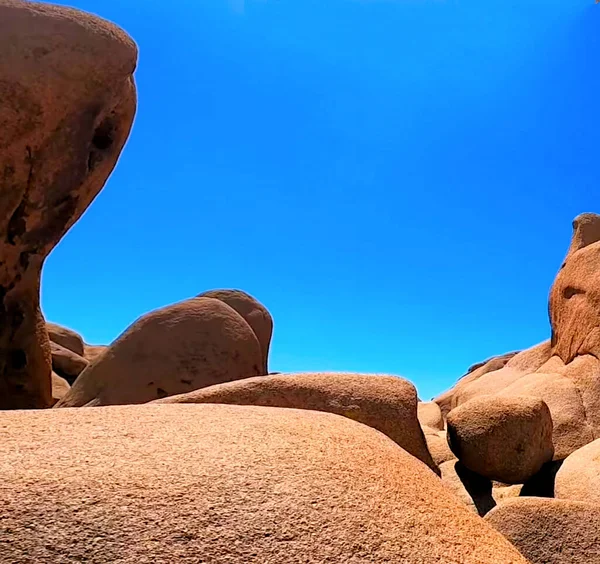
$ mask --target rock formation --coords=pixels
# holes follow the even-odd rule
[[[344,416],[379,430],[411,454],[429,466],[434,472],[439,472],[428,451],[425,440],[417,419],[417,395],[415,387],[409,381],[394,376],[336,373],[276,375],[245,379],[205,388],[187,394],[166,398],[155,403],[211,403],[278,407],[324,411]]]
[[[145,403],[159,398],[191,391],[223,382],[260,375],[262,367],[262,355],[260,346],[252,329],[240,315],[222,301],[210,298],[194,298],[155,311],[141,317],[114,342],[107,351],[80,374],[69,392],[55,407],[71,407]]]
[[[564,462],[556,474],[555,485],[555,494],[557,498],[579,501],[592,502],[600,505],[600,439],[598,439],[571,454]]]
[[[315,562],[432,564],[456,562],[463,564],[526,564],[526,560],[503,537],[449,493],[436,476],[382,433],[341,416],[305,410],[223,405],[148,405],[0,413],[0,481],[3,485],[3,518],[0,523],[4,559],[8,562],[37,562],[70,561],[137,563],[142,562],[204,562],[266,563]]]
[[[52,403],[51,358],[45,323],[39,308],[40,273],[46,257],[100,191],[113,168],[128,136],[135,112],[136,98],[132,76],[136,66],[137,50],[132,40],[118,28],[95,17],[70,9],[16,0],[0,0],[0,153],[0,258],[0,409],[49,407]]]

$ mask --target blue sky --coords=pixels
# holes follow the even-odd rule
[[[139,107],[134,130],[118,166],[102,193],[49,257],[43,274],[42,305],[47,319],[78,329],[90,343],[109,343],[142,313],[213,288],[241,287],[261,300],[274,315],[275,329],[270,368],[277,371],[339,370],[393,373],[411,379],[425,400],[452,385],[470,364],[492,355],[530,346],[548,338],[547,293],[567,248],[574,216],[585,211],[599,211],[600,77],[598,73],[600,10],[591,0],[429,0],[412,1],[390,0],[178,0],[72,0],[66,4],[98,14],[123,26],[141,48],[138,73]]]

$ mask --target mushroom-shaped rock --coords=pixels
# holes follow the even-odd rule
[[[46,327],[50,341],[63,347],[80,356],[84,356],[84,343],[82,337],[74,331],[65,327],[55,324],[46,322]]]
[[[417,411],[419,423],[424,427],[428,427],[439,431],[443,431],[445,427],[444,419],[440,408],[438,404],[434,402],[419,402],[417,406]]]
[[[549,305],[550,319],[552,327],[552,354],[559,356],[566,365],[578,355],[590,354],[600,358],[600,215],[586,214],[575,219],[572,244],[566,259],[557,276],[550,292]]]
[[[555,497],[563,499],[591,502],[600,505],[600,438],[583,447],[566,458],[555,476]]]
[[[67,394],[70,389],[69,382],[54,372],[52,372],[51,380],[52,382],[52,397],[54,402],[57,402],[61,399]]]
[[[316,411],[229,405],[141,405],[85,409],[0,412],[0,481],[3,485],[2,505],[3,559],[8,562],[53,562],[58,554],[63,562],[117,562],[124,564],[147,562],[225,562],[251,564],[325,563],[414,564],[527,564],[524,558],[500,534],[458,502],[436,476],[382,433],[341,416]]]
[[[260,346],[252,329],[238,313],[221,301],[210,298],[193,298],[146,314],[126,330],[107,351],[81,373],[66,396],[54,407],[71,407],[145,403],[159,398],[190,391],[228,381],[260,375],[262,358]]]
[[[197,296],[218,299],[230,306],[242,316],[254,331],[260,344],[263,357],[263,369],[262,374],[268,374],[268,358],[273,329],[273,320],[269,312],[264,305],[251,295],[241,290],[231,289],[219,289],[205,292]]]
[[[66,348],[52,341],[50,342],[51,350],[53,371],[65,378],[71,385],[79,375],[89,364],[86,359]]]
[[[304,409],[329,412],[344,416],[372,427],[385,434],[408,452],[437,472],[437,468],[430,455],[417,419],[417,395],[415,387],[406,380],[395,376],[339,373],[310,373],[306,374],[272,375],[230,382],[198,390],[187,394],[166,398],[156,403],[210,403],[265,406]]]
[[[552,421],[549,409],[543,401],[532,397],[514,397],[482,396],[469,401],[450,412],[447,417],[448,441],[452,450],[465,467],[488,478],[509,484],[520,484],[537,473],[545,463],[551,460],[553,455],[552,432]]]
[[[485,520],[505,536],[523,555],[532,564],[600,564],[600,506],[593,504],[544,498],[521,497],[504,501],[485,516]]]
[[[39,306],[40,274],[45,258],[98,194],[113,169],[129,134],[135,112],[136,98],[132,76],[137,62],[137,49],[132,40],[118,28],[98,18],[72,9],[15,0],[0,0],[0,185],[0,380],[0,409],[49,407],[52,403],[51,382],[51,358],[46,327]]]

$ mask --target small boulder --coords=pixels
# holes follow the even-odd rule
[[[429,452],[435,464],[439,466],[443,463],[452,460],[456,460],[456,457],[449,447],[445,430],[441,431],[424,426],[422,428]]]
[[[600,506],[581,502],[530,497],[521,497],[504,501],[486,515],[485,520],[506,537],[531,564],[600,564]]]
[[[305,374],[272,375],[245,379],[200,389],[190,393],[166,398],[154,403],[213,403],[303,409],[328,412],[344,416],[379,430],[411,454],[429,466],[434,472],[439,472],[428,451],[423,434],[417,419],[417,395],[415,387],[407,380],[394,376],[339,373],[309,373]]]
[[[262,357],[260,346],[254,333],[245,320],[229,306],[218,300],[210,298],[193,298],[146,314],[129,327],[110,347],[107,351],[81,373],[68,394],[54,407],[71,407],[145,403],[155,399],[186,392],[228,381],[255,376],[261,373]]]
[[[228,405],[145,405],[58,410],[0,412],[0,481],[2,489],[2,559],[6,562],[56,562],[60,562],[193,563],[288,564],[292,563],[405,564],[527,564],[524,558],[495,530],[461,504],[426,467],[377,430],[342,417],[316,411]]]
[[[65,327],[52,323],[46,322],[46,329],[47,329],[50,341],[59,345],[67,349],[81,357],[84,356],[84,343],[82,337],[74,331]]]
[[[536,474],[546,462],[550,461],[553,455],[552,432],[552,421],[549,409],[543,401],[530,397],[513,397],[483,396],[471,400],[451,411],[447,416],[448,440],[451,449],[466,468],[488,478],[509,484],[519,484]]]
[[[417,411],[419,423],[424,427],[428,427],[439,431],[443,431],[445,427],[444,419],[440,408],[438,404],[434,402],[419,402],[417,405]]]
[[[233,289],[219,289],[205,292],[197,296],[218,299],[230,306],[242,316],[254,331],[261,347],[261,351],[263,356],[263,369],[262,374],[268,374],[268,359],[270,346],[273,330],[273,320],[269,312],[264,305],[251,295],[241,290]]]
[[[579,501],[592,502],[600,505],[600,438],[576,451],[566,458],[556,475],[555,484],[555,494],[557,498]]]

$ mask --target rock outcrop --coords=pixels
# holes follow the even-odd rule
[[[132,40],[117,27],[93,16],[70,9],[16,0],[0,0],[0,163],[0,255],[2,259],[0,266],[0,409],[49,407],[52,403],[51,358],[47,330],[39,305],[40,276],[43,263],[50,252],[98,194],[114,167],[130,131],[136,107],[135,89],[132,77],[137,61],[137,49]]]
[[[411,454],[429,466],[434,472],[439,472],[429,452],[417,418],[417,395],[415,387],[408,381],[395,376],[339,373],[309,373],[305,374],[273,375],[239,380],[197,390],[187,394],[166,398],[155,403],[209,403],[262,406],[324,411],[344,416],[379,430]]]
[[[432,564],[456,562],[463,564],[526,564],[525,559],[500,534],[458,502],[436,476],[382,433],[341,416],[305,410],[223,405],[148,405],[0,413],[0,481],[3,485],[3,518],[0,523],[4,559],[8,562],[55,562],[58,554],[64,562],[194,562],[272,563],[315,562]]]
[[[194,298],[152,312],[142,317],[126,330],[110,347],[107,351],[81,373],[66,396],[54,407],[71,407],[145,403],[163,397],[174,395],[233,380],[259,375],[262,367],[261,348],[253,331],[242,317],[222,301],[210,298]]]
[[[219,299],[231,307],[243,317],[253,330],[261,347],[261,351],[263,356],[263,369],[261,374],[265,375],[268,374],[268,359],[270,346],[273,330],[273,320],[268,310],[255,298],[242,290],[232,289],[219,289],[204,292],[198,296]]]
[[[600,506],[586,503],[542,498],[522,497],[505,501],[486,515],[485,520],[493,526],[511,542],[531,564],[600,564]]]
[[[552,460],[553,453],[552,432],[552,422],[549,409],[543,401],[533,397],[516,397],[482,396],[471,400],[451,411],[447,418],[448,440],[451,449],[463,465],[470,470],[490,479],[509,484],[520,484],[536,474],[546,462]]]

